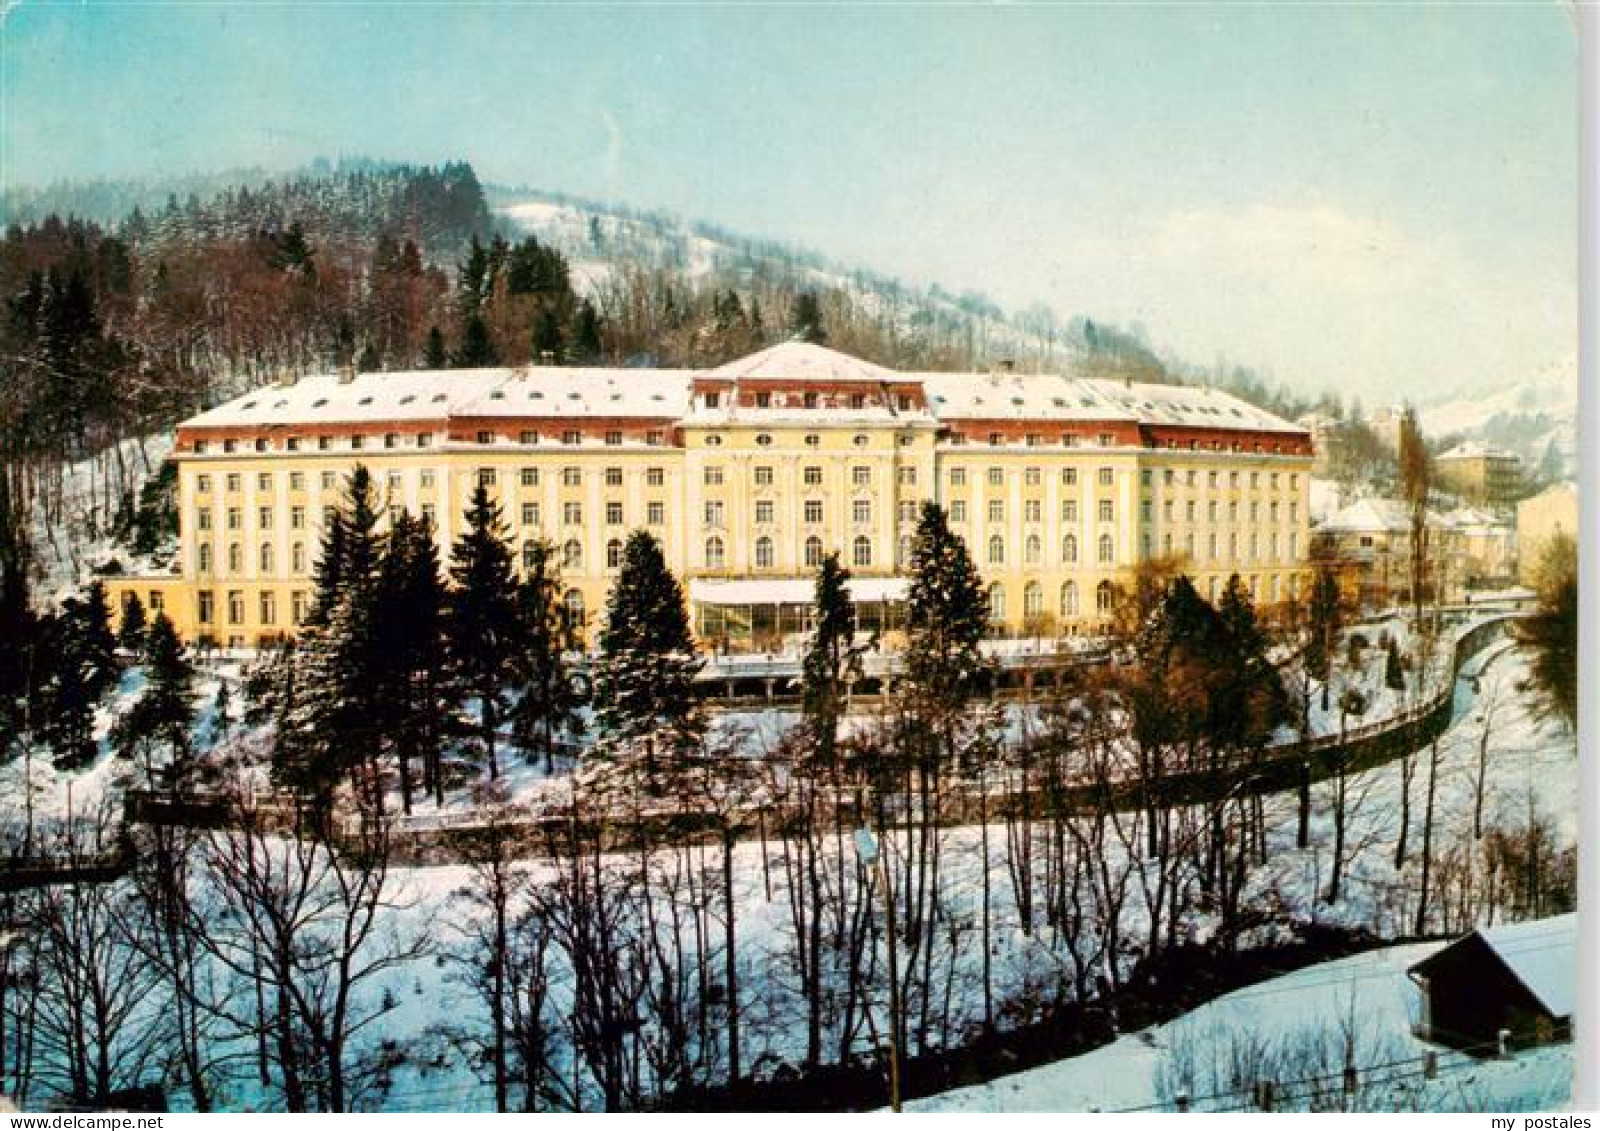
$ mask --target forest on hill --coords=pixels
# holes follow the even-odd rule
[[[8,190],[0,201],[6,223],[0,250],[0,479],[10,515],[62,516],[65,468],[94,460],[92,512],[129,518],[149,467],[142,440],[197,410],[280,375],[349,366],[367,370],[537,364],[712,366],[798,333],[896,369],[980,371],[1002,361],[1141,380],[1215,380],[1278,412],[1301,408],[1248,370],[1200,371],[1157,355],[1144,336],[1080,316],[1059,320],[1043,307],[1009,316],[980,294],[914,289],[863,271],[846,271],[817,255],[645,212],[485,186],[465,161],[427,167],[354,159],[277,177],[256,170],[181,178],[161,183],[103,182]],[[518,222],[515,202],[564,206],[577,225],[571,239]]]

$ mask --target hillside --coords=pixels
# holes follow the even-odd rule
[[[1577,466],[1576,422],[1579,379],[1571,366],[1547,368],[1501,388],[1458,393],[1420,406],[1419,413],[1426,432],[1433,437],[1477,440],[1512,451],[1522,458],[1524,466],[1550,480],[1574,474]]]

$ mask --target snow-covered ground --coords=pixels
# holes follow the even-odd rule
[[[1342,1024],[1353,1025],[1358,1073],[1357,1110],[1541,1111],[1563,1107],[1570,1102],[1573,1061],[1570,1044],[1519,1052],[1505,1060],[1476,1058],[1430,1045],[1411,1034],[1419,997],[1405,971],[1444,944],[1426,943],[1386,948],[1314,966],[1230,993],[1169,1023],[1133,1033],[1083,1055],[907,1104],[908,1110],[928,1112],[983,1112],[1172,1110],[1176,1094],[1188,1094],[1194,1110],[1248,1110],[1255,1106],[1250,1086],[1233,1086],[1229,1079],[1235,1061],[1273,1066],[1263,1076],[1276,1081],[1276,1104],[1282,1111],[1335,1105],[1342,1088]],[[1439,1055],[1436,1079],[1425,1079],[1424,1059],[1431,1050]],[[1329,1080],[1323,1054],[1332,1055],[1335,1075]]]

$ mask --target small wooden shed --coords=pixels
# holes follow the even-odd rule
[[[1526,1046],[1570,1039],[1576,975],[1577,915],[1568,915],[1476,930],[1412,966],[1407,973],[1422,993],[1422,1012],[1417,1034],[1427,1041],[1490,1054],[1497,1048],[1502,1031],[1508,1032],[1512,1046]]]

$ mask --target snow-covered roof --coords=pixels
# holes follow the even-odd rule
[[[284,426],[446,420],[453,417],[639,417],[712,424],[741,419],[795,423],[930,424],[935,420],[1085,421],[1267,432],[1304,432],[1300,427],[1212,388],[1111,381],[1058,374],[984,373],[900,373],[819,345],[789,341],[711,370],[537,367],[365,373],[346,377],[331,372],[254,390],[183,422],[185,427],[271,428]],[[732,403],[712,408],[690,402],[694,380],[731,382],[766,380],[821,384],[921,385],[927,404],[901,409],[900,398],[876,394],[860,409],[837,403],[808,409],[784,401],[757,409]]]
[[[1409,529],[1409,515],[1405,504],[1397,500],[1369,498],[1352,503],[1340,510],[1316,528],[1319,533],[1368,533],[1399,532]]]
[[[670,369],[628,369],[537,367],[509,371],[508,378],[458,409],[459,415],[472,417],[581,416],[610,416],[678,419],[688,408],[691,371]]]
[[[1575,1002],[1577,913],[1475,930],[1472,934],[1490,948],[1500,960],[1554,1019],[1572,1017]],[[1444,950],[1413,966],[1412,970],[1425,971]]]
[[[1114,404],[1088,382],[1074,380],[1057,374],[981,373],[920,373],[911,375],[921,382],[935,415],[945,419],[1135,421],[1134,414]]]
[[[461,406],[483,396],[506,380],[507,370],[467,369],[459,370],[359,374],[347,381],[332,373],[307,376],[290,385],[279,384],[262,387],[228,401],[183,422],[185,427],[268,426],[313,423],[351,423],[373,420],[403,421],[445,419]]]
[[[1562,916],[1483,929],[1476,932],[1550,1013],[1557,1018],[1572,1016],[1574,1009],[1576,970],[1577,914],[1570,913]]]
[[[1511,528],[1510,524],[1490,513],[1473,507],[1461,507],[1439,516],[1441,524],[1454,529],[1482,533],[1509,533]]]
[[[904,376],[897,372],[820,345],[797,341],[787,341],[699,374],[702,379],[710,381],[773,380],[795,380],[825,382],[878,382],[904,380]]]
[[[691,602],[715,605],[812,604],[815,596],[815,578],[763,578],[728,580],[691,578],[689,584],[689,598]],[[859,602],[904,601],[907,593],[907,579],[900,577],[881,578],[852,578],[846,583],[853,600]]]
[[[1075,382],[1077,386],[1095,389],[1104,400],[1121,408],[1144,424],[1184,426],[1278,432],[1305,432],[1303,428],[1254,406],[1239,398],[1208,386],[1143,383],[1126,383],[1103,379],[1082,379]]]
[[[1473,440],[1469,440],[1459,443],[1447,451],[1435,457],[1435,461],[1480,458],[1514,460],[1519,459],[1516,455],[1508,451]]]
[[[669,370],[533,367],[361,373],[347,380],[334,373],[307,376],[290,385],[277,384],[256,389],[185,421],[184,427],[228,427],[442,420],[454,417],[596,416],[678,418],[688,406],[689,371]]]

